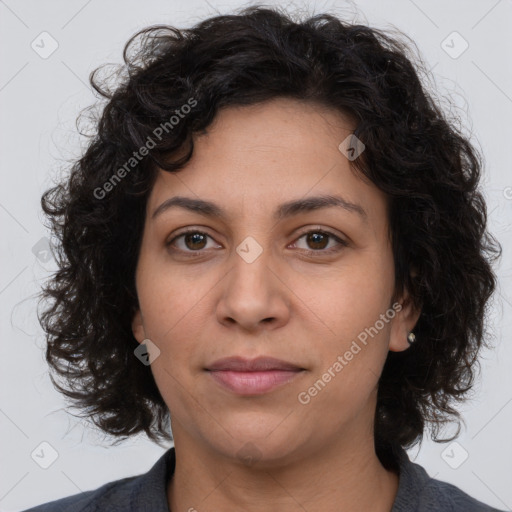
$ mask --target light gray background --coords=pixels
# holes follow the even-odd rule
[[[39,203],[41,194],[86,142],[76,134],[75,120],[80,110],[95,101],[87,81],[90,71],[104,62],[120,63],[123,45],[135,31],[149,24],[164,23],[183,28],[216,13],[226,13],[243,3],[194,0],[99,1],[95,0],[52,1],[0,0],[0,98],[1,126],[0,149],[1,160],[0,219],[2,233],[0,287],[1,319],[1,396],[0,407],[1,451],[0,510],[13,511],[99,486],[108,481],[147,471],[165,449],[141,437],[112,448],[99,434],[65,412],[65,403],[50,383],[44,356],[44,339],[36,318],[36,303],[33,297],[42,281],[54,267],[54,260],[45,261],[45,254],[38,242],[47,235]],[[498,272],[500,284],[493,303],[490,320],[498,349],[483,353],[482,374],[473,399],[462,408],[467,426],[454,446],[426,441],[408,453],[435,478],[454,483],[469,494],[501,509],[512,510],[512,379],[510,369],[512,358],[512,296],[511,292],[512,206],[511,144],[512,86],[511,58],[512,40],[507,32],[512,26],[512,2],[508,0],[439,1],[401,0],[377,2],[357,1],[357,20],[385,29],[394,26],[412,36],[436,78],[439,95],[450,97],[457,104],[463,122],[473,134],[473,140],[485,155],[484,187],[490,214],[490,227],[505,248]],[[329,11],[354,18],[354,7],[344,2],[302,2],[287,5],[316,13]],[[58,457],[48,469],[41,468],[30,455],[45,440],[57,451]],[[38,41],[45,30],[58,42],[58,49],[45,60],[31,48],[32,41]],[[452,31],[458,31],[470,47],[457,58],[452,58],[441,45],[446,38],[453,52],[461,48],[462,40],[453,39]],[[469,457],[455,470],[445,461],[458,464],[466,451]]]

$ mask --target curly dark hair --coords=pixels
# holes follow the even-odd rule
[[[53,384],[98,427],[118,440],[144,431],[153,441],[170,440],[169,413],[149,368],[132,355],[137,345],[130,324],[138,308],[135,273],[145,217],[146,202],[159,168],[175,173],[185,166],[194,151],[192,134],[206,130],[221,107],[249,105],[280,97],[315,103],[347,115],[357,123],[354,133],[367,147],[351,164],[390,198],[389,222],[395,266],[395,299],[406,290],[421,313],[414,330],[418,340],[406,351],[389,353],[379,382],[374,434],[376,451],[385,468],[395,467],[396,452],[420,442],[428,422],[435,438],[444,424],[456,420],[460,433],[460,415],[453,407],[454,401],[463,401],[474,384],[480,348],[489,344],[485,327],[488,302],[497,284],[491,263],[501,255],[501,245],[487,230],[487,207],[478,188],[483,160],[453,119],[449,119],[419,79],[430,74],[399,31],[396,36],[325,13],[296,21],[280,9],[255,5],[233,14],[211,17],[186,30],[158,24],[139,31],[125,45],[122,64],[115,69],[116,87],[112,90],[97,76],[102,66],[91,73],[90,81],[104,105],[95,118],[94,132],[82,157],[72,162],[69,178],[46,190],[41,201],[55,240],[58,269],[40,293],[46,307],[38,316],[47,338],[47,356]],[[142,146],[151,147],[146,156],[133,159]],[[170,121],[170,116],[186,111],[177,124]]]

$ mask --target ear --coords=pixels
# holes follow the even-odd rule
[[[409,332],[413,331],[421,313],[421,308],[415,308],[408,293],[406,293],[401,301],[399,301],[401,308],[396,307],[396,314],[392,321],[390,337],[389,350],[395,352],[399,352],[408,349],[410,345],[407,339]]]
[[[145,332],[143,324],[142,315],[140,309],[138,309],[134,316],[132,320],[132,331],[134,336],[139,343],[141,343],[146,339]]]

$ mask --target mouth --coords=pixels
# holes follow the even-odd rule
[[[238,395],[260,395],[271,391],[287,383],[301,375],[306,371],[304,368],[288,362],[273,358],[267,357],[261,357],[251,360],[246,359],[239,357],[230,357],[217,361],[206,368],[213,380],[224,388]]]

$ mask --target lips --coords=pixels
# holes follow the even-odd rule
[[[206,369],[213,380],[219,384],[225,389],[239,395],[260,395],[271,391],[289,382],[305,371],[305,369],[291,363],[270,357],[261,357],[250,360],[239,357],[229,357],[217,361],[210,365]]]
[[[304,370],[301,367],[275,358],[262,356],[251,360],[240,357],[230,357],[218,360],[206,368],[208,370],[213,371],[226,370],[242,372],[251,372],[276,370],[293,371]]]

